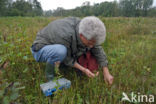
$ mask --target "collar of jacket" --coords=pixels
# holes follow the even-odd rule
[[[79,24],[77,24],[76,29],[76,35],[77,43],[78,47],[85,48],[87,48],[82,42],[80,38],[79,31]]]

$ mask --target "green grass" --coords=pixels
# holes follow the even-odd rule
[[[109,69],[115,79],[113,84],[111,87],[105,84],[101,69],[100,74],[97,78],[90,79],[85,76],[81,77],[77,76],[73,69],[66,68],[66,72],[60,75],[72,81],[71,89],[70,87],[68,90],[59,91],[54,95],[50,97],[45,97],[42,92],[39,85],[42,83],[47,82],[44,75],[45,63],[37,63],[33,58],[30,51],[30,48],[35,37],[37,32],[49,23],[58,18],[47,18],[37,17],[33,18],[25,17],[9,17],[5,18],[0,18],[0,65],[7,62],[9,63],[6,68],[2,69],[0,75],[0,103],[14,102],[18,102],[22,104],[47,104],[51,103],[56,104],[126,104],[129,102],[121,102],[122,92],[129,94],[132,92],[144,94],[156,94],[156,54],[156,48],[154,44],[156,44],[156,18],[106,18],[100,17],[103,22],[105,23],[107,31],[107,38],[104,44],[102,44],[109,61]],[[57,76],[60,77],[59,73]],[[13,81],[16,85],[12,83]]]

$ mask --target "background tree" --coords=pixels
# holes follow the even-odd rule
[[[43,12],[43,16],[50,17],[48,16],[52,16],[53,12],[52,10],[48,10]]]
[[[9,8],[10,12],[9,10],[8,15],[13,16],[31,16],[32,14],[32,5],[30,3],[23,0],[18,0],[15,2],[13,2],[12,6]]]
[[[148,11],[147,15],[151,17],[156,17],[156,7],[152,7],[154,8],[150,8]]]
[[[53,16],[64,16],[65,14],[64,15],[65,11],[64,13],[64,8],[60,7],[58,7],[55,11],[54,9]]]
[[[150,9],[153,3],[153,0],[120,0],[119,4],[120,6],[121,12],[122,10],[122,15],[125,16],[129,17],[132,16],[130,17],[135,16],[147,16],[147,12],[149,8]]]
[[[39,2],[36,0],[26,0],[28,1],[22,0],[15,0],[17,1],[11,0],[0,0],[0,16],[40,16],[42,15],[42,11],[43,11],[41,6],[40,2]]]
[[[33,0],[33,4],[31,5],[33,5],[33,9],[35,16],[41,16],[43,12],[40,2],[36,1],[38,0]]]
[[[147,12],[150,7],[152,6],[153,2],[153,0],[143,0],[143,16],[147,16]]]
[[[120,0],[120,2],[119,3],[122,14],[122,16],[131,17],[129,16],[134,16],[135,7],[133,1],[135,0]]]
[[[100,4],[99,7],[99,15],[101,15],[107,17],[112,17],[117,16],[117,10],[116,12],[118,5],[117,7],[117,3],[115,2],[104,2]]]
[[[5,16],[7,11],[8,0],[0,0],[0,16],[4,16],[3,15]]]

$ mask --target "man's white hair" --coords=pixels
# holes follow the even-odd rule
[[[106,35],[106,29],[104,23],[98,18],[94,16],[88,16],[90,17],[86,17],[81,20],[79,26],[79,34],[81,34],[88,40],[95,39],[96,43],[97,45],[98,43],[98,45],[103,43],[105,39]]]

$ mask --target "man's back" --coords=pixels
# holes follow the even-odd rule
[[[67,17],[67,18],[56,20],[48,24],[47,26],[37,33],[36,39],[33,44],[34,45],[34,50],[37,51],[39,50],[46,45],[53,44],[62,44],[68,47],[69,47],[71,40],[72,36],[77,34],[76,31],[76,26],[79,24],[80,20],[79,18],[73,17]]]

